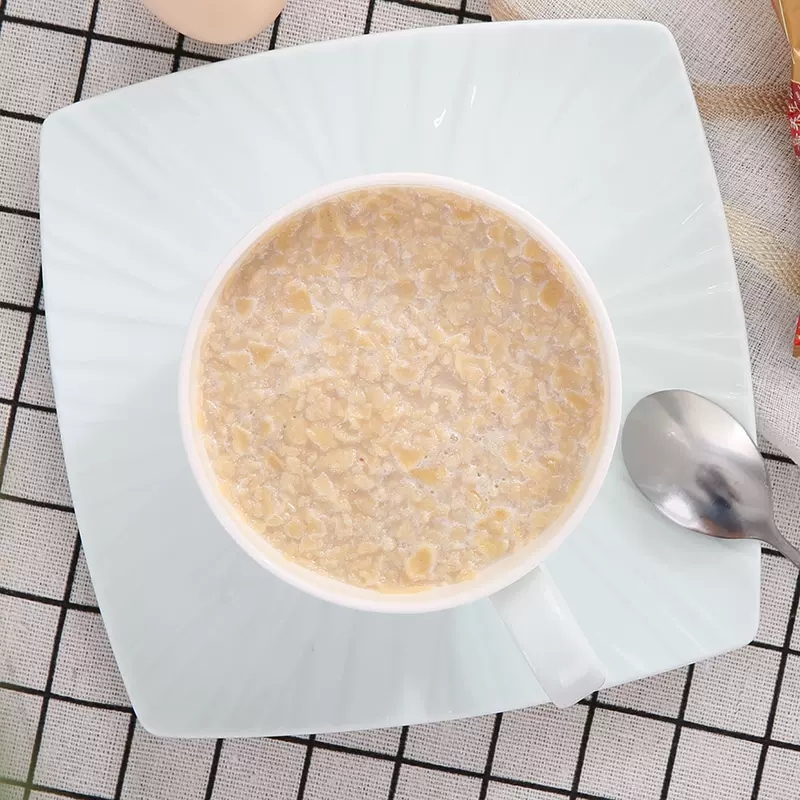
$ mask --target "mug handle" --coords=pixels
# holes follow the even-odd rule
[[[546,568],[541,564],[526,576],[490,597],[495,609],[531,668],[538,682],[553,703],[561,708],[572,705],[602,687],[607,677],[604,669]]]

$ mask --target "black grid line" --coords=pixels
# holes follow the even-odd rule
[[[33,696],[43,697],[48,696],[50,700],[54,700],[77,706],[101,710],[132,714],[134,709],[131,706],[87,700],[70,696],[29,687],[22,686],[14,683],[0,681],[0,689]]]
[[[296,797],[296,800],[303,800],[308,779],[316,736],[311,734],[306,741],[306,750]]]
[[[371,32],[372,20],[373,19],[376,2],[376,0],[369,0],[365,19],[365,23],[363,33],[366,35]]]
[[[177,37],[176,44],[174,49],[173,60],[171,70],[172,73],[178,72],[180,68],[181,59],[184,54],[183,47],[185,40],[185,36],[179,33]]]
[[[386,2],[426,11],[430,11],[457,17],[461,21],[468,19],[487,22],[491,21],[491,16],[468,10],[464,1],[464,9],[445,6],[421,0],[383,0]]]
[[[135,713],[131,709],[129,724],[127,734],[117,780],[114,796],[114,800],[120,800],[123,788],[128,766],[137,720]]]
[[[398,776],[401,767],[405,765],[460,777],[465,777],[483,780],[486,774],[486,770],[480,771],[413,758],[404,757],[399,751],[395,756],[389,753],[323,741],[316,739],[314,743],[314,750],[323,750],[368,758],[385,762],[394,762]],[[571,790],[527,780],[489,774],[488,783],[497,783],[548,792],[564,796],[569,796]],[[284,742],[307,747],[308,739],[295,736],[278,736],[272,738]],[[581,800],[610,800],[601,796],[580,792],[575,796]],[[405,740],[401,731],[401,740],[405,749]],[[496,720],[494,729],[499,730]],[[404,730],[409,731],[407,726]]]
[[[56,413],[56,408],[51,406],[40,405],[19,400],[15,402],[12,398],[6,398],[0,397],[0,405],[6,405],[10,406],[15,405],[19,408],[51,414]]]
[[[482,771],[431,762],[424,759],[410,758],[404,758],[402,763],[410,766],[423,768],[438,772],[441,772],[463,777],[477,778],[482,780],[484,776],[484,771]]]
[[[403,726],[400,735],[391,778],[387,800],[394,800],[402,766],[409,729],[409,726]]]
[[[39,213],[36,211],[0,204],[0,213],[4,213],[12,215],[35,219],[39,220]]]
[[[64,601],[55,632],[49,668],[41,705],[38,723],[31,754],[25,786],[23,800],[29,800],[34,783],[34,778],[41,746],[49,703],[52,696],[52,687],[54,681],[60,647],[66,620],[67,612],[66,602],[69,600],[74,582],[80,551],[80,537],[76,536],[71,562],[64,592]]]
[[[6,492],[0,491],[0,500],[4,500],[34,507],[41,508],[69,513],[74,513],[74,508],[68,505],[62,504],[14,495]],[[7,429],[7,436],[10,436],[10,434]]]
[[[84,35],[86,39],[74,96],[74,102],[78,102],[82,97],[84,84],[89,62],[92,41],[95,37],[95,30],[97,18],[99,11],[99,4],[100,0],[94,0],[89,23],[88,28]]]
[[[461,0],[459,9],[458,20],[458,24],[464,24],[465,18],[467,11],[467,0]]]
[[[479,800],[486,800],[490,780],[492,773],[493,764],[503,718],[503,714],[498,712],[495,717],[484,769],[479,796]]]
[[[53,598],[0,586],[0,596],[7,596],[41,604],[61,607],[65,605],[70,610],[80,611],[97,614],[101,612],[98,606],[84,604],[71,602],[66,602]]]
[[[800,576],[797,576],[782,651],[777,672],[773,695],[761,750],[752,789],[751,800],[758,800],[767,756],[774,727],[786,668],[800,599]]]
[[[753,734],[730,729],[722,728],[708,724],[691,721],[685,719],[680,722],[683,728],[716,735],[723,737],[800,753],[800,744],[771,738],[764,735]],[[676,724],[676,719],[672,717],[642,710],[598,701],[597,707],[622,714],[662,722]]]
[[[314,745],[315,749],[350,755],[361,756],[382,761],[399,761],[405,764],[411,761],[400,755],[375,750],[316,739],[316,735],[311,734],[315,737]],[[305,737],[289,735],[270,737],[274,740],[297,745],[307,748],[311,736]]]
[[[45,118],[34,115],[0,108],[0,117],[3,117],[41,125],[44,121]]]
[[[667,800],[670,788],[673,772],[678,750],[680,738],[693,680],[694,669],[694,665],[690,665],[687,670],[680,704],[667,763],[664,778],[662,785],[661,800]]]
[[[403,766],[409,766],[460,777],[474,778],[482,781],[486,774],[485,769],[482,771],[433,762],[424,759],[410,758],[403,755],[383,752],[315,739],[313,744],[314,750],[322,750],[367,758],[384,762],[394,762],[398,770]],[[489,783],[499,783],[550,792],[572,797],[571,790],[527,780],[490,774]],[[277,736],[272,739],[308,748],[309,738],[303,738],[295,736]],[[574,796],[579,799],[594,798],[601,797],[578,791]]]
[[[85,37],[87,32],[83,29],[42,20],[30,19],[3,13],[0,19],[3,23],[8,23],[37,28],[41,30],[73,35],[79,37]]]
[[[111,798],[107,798],[100,795],[94,795],[35,783],[29,788],[33,791],[72,799],[73,800],[111,800]],[[23,788],[27,787],[26,782],[14,779],[0,777],[0,785],[5,785]]]
[[[35,308],[31,306],[0,300],[0,309],[22,312],[23,313],[35,313],[44,316],[45,314],[45,310],[41,308]]]
[[[224,742],[223,738],[219,738],[216,742],[211,764],[209,770],[209,774],[206,785],[204,800],[211,800],[216,782],[216,778]]]
[[[483,779],[486,772],[438,763],[422,759],[408,757],[401,753],[394,754],[347,745],[319,740],[313,734],[307,738],[292,736],[283,736],[271,737],[277,740],[306,747],[313,743],[313,749],[369,758],[374,760],[427,769],[432,771],[445,773],[457,776]]]
[[[783,652],[784,648],[780,645],[779,645],[755,640],[749,643],[749,646],[760,649],[776,652]],[[789,648],[788,652],[792,655],[800,655],[800,651]]]
[[[793,466],[798,466],[792,459],[784,455],[782,455],[761,451],[761,455],[765,460],[770,461],[786,464]]]
[[[89,39],[148,51],[174,55],[177,47],[137,40],[99,32],[94,29],[90,22],[89,30],[60,24],[13,15],[4,14],[0,20],[9,23]],[[182,50],[181,55],[212,63],[220,60],[219,58],[198,52]]]
[[[544,793],[549,793],[561,797],[576,798],[576,800],[617,800],[617,799],[585,792],[577,792],[573,794],[572,790],[546,784],[536,782],[497,776],[492,776],[490,782],[511,786],[534,790]]]
[[[29,313],[28,322],[16,380],[5,431],[5,435],[0,452],[0,492],[1,492],[10,450],[12,437],[28,362],[31,351],[36,319],[36,314]],[[38,305],[43,290],[41,270],[40,268],[34,298],[34,306]]]
[[[279,14],[273,23],[268,50],[272,51],[276,49],[278,32],[282,21],[282,14]]]
[[[592,725],[597,704],[598,698],[598,694],[596,691],[586,702],[587,710],[587,714],[581,739],[571,788],[569,792],[570,800],[576,800],[580,795],[579,788]]]

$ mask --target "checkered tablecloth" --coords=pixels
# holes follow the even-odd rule
[[[62,459],[49,370],[38,246],[37,173],[39,128],[45,116],[60,106],[127,84],[234,55],[315,40],[409,27],[489,21],[485,0],[291,0],[280,20],[253,41],[229,47],[209,46],[177,35],[154,19],[134,0],[0,0],[0,800],[71,798],[139,798],[146,800],[254,799],[485,798],[492,800],[552,800],[557,797],[632,800],[704,798],[783,800],[800,797],[800,630],[794,630],[800,587],[795,569],[775,552],[763,554],[762,623],[755,643],[735,653],[646,681],[604,692],[565,712],[546,707],[451,723],[341,735],[218,741],[160,740],[149,735],[137,722],[111,653],[82,553]],[[796,543],[800,538],[800,479],[796,465],[772,452],[768,464],[775,491],[778,522]]]

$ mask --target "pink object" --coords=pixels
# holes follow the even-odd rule
[[[145,6],[164,22],[190,38],[217,44],[228,44],[245,40],[251,38],[270,25],[281,12],[285,4],[285,0],[144,0]]]

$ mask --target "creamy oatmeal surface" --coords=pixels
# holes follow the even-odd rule
[[[358,191],[327,200],[267,233],[232,272],[220,293],[201,342],[198,378],[198,425],[221,490],[245,521],[290,558],[348,583],[392,591],[460,581],[531,540],[559,515],[577,488],[599,434],[603,413],[604,387],[594,325],[565,268],[515,221],[481,202],[432,188],[385,187]]]

